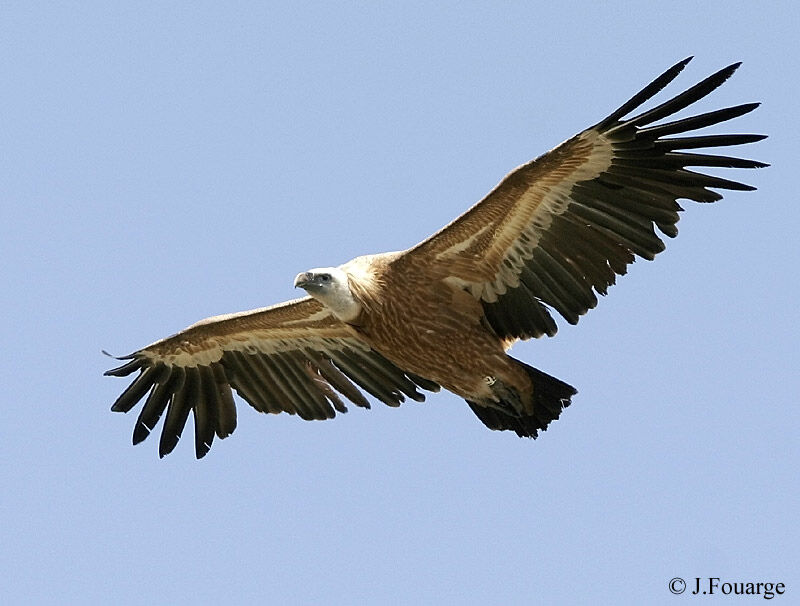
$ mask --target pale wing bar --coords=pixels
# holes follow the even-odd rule
[[[295,414],[306,420],[328,419],[348,411],[339,394],[359,407],[370,408],[369,401],[359,392],[359,387],[387,405],[398,407],[407,397],[416,401],[426,399],[419,389],[438,391],[438,384],[403,371],[376,352],[343,341],[341,348],[322,351],[309,348],[268,353],[247,353],[236,350],[225,351],[219,361],[204,365],[190,366],[169,365],[152,359],[138,352],[124,358],[127,363],[104,374],[123,377],[139,371],[138,375],[112,406],[112,411],[127,412],[147,396],[134,428],[133,443],[138,444],[146,438],[166,411],[159,447],[159,454],[162,458],[176,447],[191,412],[194,420],[196,457],[201,459],[209,450],[215,437],[225,438],[236,429],[236,414],[232,388],[259,412]]]
[[[666,247],[653,227],[669,237],[676,237],[680,206],[677,199],[711,202],[721,199],[721,194],[708,188],[736,190],[754,190],[750,185],[686,169],[691,167],[764,168],[765,163],[723,155],[688,153],[682,150],[722,147],[750,143],[766,138],[756,134],[702,135],[666,138],[730,120],[754,110],[760,104],[748,103],[661,124],[652,123],[676,113],[709,94],[732,75],[739,63],[726,67],[684,92],[652,109],[627,120],[622,118],[648,100],[673,80],[687,63],[688,59],[675,65],[592,129],[611,142],[613,154],[610,166],[596,178],[577,182],[572,186],[564,212],[553,216],[550,226],[541,236],[521,270],[519,285],[509,289],[494,302],[483,302],[486,317],[499,336],[506,338],[529,338],[555,334],[557,327],[549,310],[554,309],[571,324],[597,304],[596,292],[603,295],[636,257],[651,259]],[[512,259],[503,260],[511,269]]]

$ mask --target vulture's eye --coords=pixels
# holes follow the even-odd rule
[[[322,274],[321,277],[321,281],[324,283],[329,283],[331,280],[331,276],[328,274]]]

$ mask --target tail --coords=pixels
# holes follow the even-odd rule
[[[564,382],[518,360],[514,359],[527,373],[533,384],[534,414],[525,416],[516,416],[504,412],[496,408],[483,406],[475,402],[467,400],[470,407],[480,420],[489,428],[495,430],[514,430],[518,436],[536,438],[539,432],[547,429],[549,423],[559,418],[561,411],[571,403],[571,397],[577,393],[576,389]],[[504,407],[511,412],[516,408],[511,405]]]

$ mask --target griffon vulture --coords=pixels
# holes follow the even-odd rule
[[[342,398],[367,409],[371,405],[359,387],[384,404],[397,407],[406,397],[422,402],[421,390],[436,391],[442,387],[462,397],[485,426],[534,438],[562,413],[576,391],[573,387],[506,354],[515,340],[556,334],[553,309],[572,325],[594,305],[637,256],[650,260],[665,248],[654,227],[667,236],[676,237],[680,199],[711,203],[722,198],[716,189],[753,190],[749,185],[687,169],[691,167],[758,168],[767,164],[735,157],[690,151],[752,143],[765,138],[755,134],[691,134],[697,129],[725,122],[754,110],[759,104],[748,103],[671,121],[662,121],[712,92],[733,74],[739,63],[726,67],[662,104],[628,118],[630,114],[670,83],[688,63],[688,58],[667,70],[605,119],[507,175],[485,198],[438,232],[408,250],[359,257],[341,266],[314,269],[299,274],[293,283],[311,296],[260,309],[207,319],[120,359],[126,362],[105,374],[119,377],[139,374],[111,408],[125,413],[146,396],[133,433],[133,444],[144,441],[166,409],[159,449],[160,457],[173,451],[192,412],[197,458],[205,456],[215,436],[226,438],[237,426],[232,390],[260,412],[297,414],[304,419],[327,419],[347,410]]]

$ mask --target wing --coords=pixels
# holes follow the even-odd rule
[[[722,198],[714,189],[753,190],[748,185],[686,169],[690,166],[748,168],[768,166],[764,163],[725,156],[684,151],[750,143],[766,138],[757,134],[673,136],[723,122],[754,110],[758,103],[744,104],[665,123],[653,124],[693,104],[722,84],[740,65],[735,63],[660,105],[630,118],[624,118],[670,83],[691,59],[687,59],[672,67],[605,119],[538,158],[514,170],[481,201],[449,225],[410,250],[399,260],[403,263],[425,262],[434,274],[468,291],[482,302],[487,319],[499,336],[510,340],[556,334],[556,325],[548,309],[553,308],[571,324],[597,304],[596,293],[603,294],[638,256],[650,260],[665,247],[653,228],[670,237],[676,236],[680,198],[710,203]]]
[[[129,412],[143,397],[147,396],[133,432],[133,444],[146,439],[166,409],[159,449],[161,458],[175,449],[191,412],[194,419],[196,457],[201,459],[209,450],[215,435],[224,439],[236,428],[236,412],[231,387],[259,412],[296,414],[306,420],[334,418],[336,411],[344,413],[347,409],[338,393],[360,407],[369,408],[369,403],[356,385],[390,406],[397,406],[407,397],[419,401],[425,400],[418,387],[434,391],[440,388],[435,383],[404,372],[370,348],[351,330],[313,299],[307,297],[268,308],[207,319],[123,358],[128,361],[118,368],[107,371],[106,375],[127,376],[139,370],[138,375],[112,406],[113,411]]]

